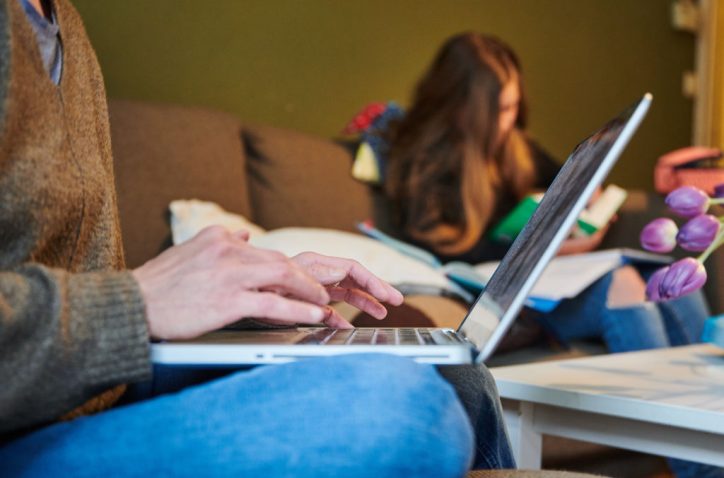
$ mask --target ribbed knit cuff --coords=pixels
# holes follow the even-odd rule
[[[151,373],[148,330],[143,299],[137,283],[129,271],[73,274],[69,276],[69,304],[71,316],[84,317],[82,321],[72,321],[74,326],[83,328],[72,335],[83,339],[87,354],[83,361],[84,365],[85,382],[96,386],[102,384],[112,385],[139,381],[149,378]]]

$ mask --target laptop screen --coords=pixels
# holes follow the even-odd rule
[[[491,353],[522,307],[524,300],[551,259],[557,251],[584,207],[610,170],[642,119],[651,101],[651,95],[647,94],[641,99],[582,142],[575,148],[547,191],[532,217],[513,243],[459,329],[476,347],[480,353],[479,360],[484,360]]]

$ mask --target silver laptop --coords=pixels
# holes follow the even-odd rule
[[[528,294],[558,249],[594,192],[608,174],[647,112],[653,96],[647,93],[638,101],[577,146],[571,154],[545,195],[536,211],[512,245],[495,272],[457,329],[401,328],[360,328],[349,330],[309,327],[263,330],[220,330],[188,341],[170,341],[151,344],[153,363],[175,365],[217,367],[288,362],[304,358],[350,353],[389,353],[406,356],[420,362],[439,364],[481,363],[492,354],[517,316]]]

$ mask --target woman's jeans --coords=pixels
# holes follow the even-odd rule
[[[609,273],[593,284],[580,295],[574,299],[562,302],[559,307],[543,319],[548,327],[564,342],[579,338],[601,338],[610,352],[623,352],[685,345],[699,342],[703,329],[704,321],[709,315],[708,307],[700,291],[674,300],[658,303],[648,303],[622,308],[608,308],[606,302],[613,275]],[[678,478],[724,478],[724,469],[670,458],[668,462]]]
[[[500,406],[494,384],[484,368],[452,367],[444,372],[465,385],[459,401],[452,387],[442,379],[434,367],[391,355],[368,354],[328,357],[228,373],[174,369],[158,370],[151,383],[140,385],[128,393],[122,405],[105,412],[33,431],[0,447],[2,476],[192,476],[337,477],[462,476],[473,462],[474,436],[465,409],[472,410],[473,423],[485,433],[478,436],[477,448],[490,456],[476,458],[477,464],[514,467],[500,415]],[[476,397],[465,395],[472,390]]]

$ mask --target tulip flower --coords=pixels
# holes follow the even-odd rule
[[[646,295],[649,300],[658,301],[677,298],[695,291],[702,287],[708,278],[703,264],[713,251],[724,244],[724,216],[717,217],[706,212],[711,206],[724,204],[724,183],[715,187],[713,197],[709,197],[703,190],[690,186],[681,187],[671,192],[666,199],[666,204],[674,213],[691,219],[679,229],[671,219],[659,218],[651,222],[642,230],[640,238],[642,246],[646,249],[655,252],[670,252],[676,246],[671,244],[673,234],[675,242],[685,250],[702,252],[697,258],[687,257],[655,272],[648,281]]]
[[[668,218],[657,218],[644,227],[640,235],[640,242],[643,248],[650,251],[660,253],[666,253],[670,252],[676,247],[678,228],[675,222]]]
[[[677,234],[676,241],[683,249],[690,251],[702,251],[706,250],[716,237],[720,227],[720,221],[715,216],[707,214],[703,214],[693,218],[686,223]]]
[[[662,274],[654,274],[651,279],[658,283],[658,299],[671,299],[683,296],[693,292],[701,288],[706,282],[707,274],[703,264],[699,260],[689,257],[677,261],[668,267],[656,272]],[[647,287],[647,294],[649,294],[649,288],[653,288],[655,283]],[[648,297],[653,297],[656,295],[652,293]]]
[[[665,202],[671,211],[682,217],[689,218],[697,216],[706,212],[710,204],[710,198],[705,192],[698,188],[690,186],[684,186],[674,190],[666,197]]]
[[[659,301],[663,299],[659,294],[659,289],[661,281],[670,268],[671,267],[667,266],[656,271],[649,279],[647,283],[646,292],[646,296],[648,300],[655,301]]]

